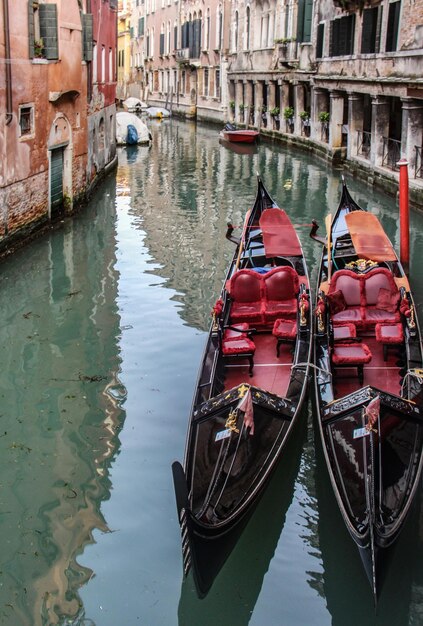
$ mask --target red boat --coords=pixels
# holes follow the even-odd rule
[[[231,124],[227,124],[221,132],[220,136],[224,139],[231,142],[242,143],[254,143],[259,136],[259,132],[257,131],[245,129],[238,129]]]

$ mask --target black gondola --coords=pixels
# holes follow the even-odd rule
[[[348,530],[358,547],[376,602],[380,590],[382,554],[394,543],[404,523],[419,483],[422,467],[423,433],[422,408],[422,354],[420,333],[409,283],[392,245],[375,216],[359,207],[351,197],[343,180],[341,200],[333,219],[326,219],[327,238],[317,237],[317,224],[312,228],[311,237],[324,244],[317,289],[315,338],[315,387],[319,429],[327,467],[338,505]]]
[[[213,309],[213,319],[201,364],[189,422],[183,468],[177,461],[172,465],[179,520],[181,527],[184,570],[185,576],[192,568],[198,595],[202,598],[208,591],[246,524],[267,484],[294,426],[306,393],[311,345],[311,318],[307,269],[297,235],[286,213],[277,206],[258,178],[258,190],[253,208],[247,212],[241,238],[234,238],[232,225],[228,225],[227,237],[237,245],[221,294]]]

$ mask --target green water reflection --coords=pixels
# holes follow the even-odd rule
[[[307,406],[290,452],[237,547],[206,600],[198,601],[190,576],[183,584],[179,533],[170,467],[172,461],[183,456],[187,417],[212,305],[222,284],[234,246],[223,238],[228,220],[238,226],[254,200],[256,172],[260,172],[271,194],[288,210],[300,234],[314,284],[321,250],[307,237],[313,217],[322,223],[329,207],[334,212],[338,202],[341,176],[316,160],[265,142],[249,154],[240,154],[219,143],[216,129],[172,120],[151,124],[153,146],[119,151],[119,170],[101,186],[85,212],[3,263],[0,278],[4,303],[0,311],[0,342],[4,363],[0,375],[0,524],[2,543],[0,574],[0,624],[32,626],[56,624],[95,625],[201,626],[216,623],[226,626],[298,624],[422,624],[422,523],[420,494],[408,526],[392,556],[378,612],[373,610],[371,595],[359,559],[336,508],[314,435],[312,403]],[[359,204],[373,207],[398,248],[399,239],[396,201],[376,194],[353,179],[348,186]],[[411,219],[412,281],[421,315],[423,277],[418,266],[423,249],[423,219],[414,213]]]

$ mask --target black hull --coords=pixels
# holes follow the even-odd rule
[[[408,322],[409,318],[400,318],[404,329],[404,347],[395,361],[392,357],[388,368],[385,363],[387,359],[376,339],[374,326],[358,326],[357,335],[347,346],[372,342],[372,362],[366,378],[375,381],[364,386],[359,377],[351,379],[338,371],[336,375],[331,356],[335,345],[331,314],[327,305],[321,319],[316,319],[315,340],[315,362],[318,368],[315,373],[315,391],[318,426],[325,462],[337,503],[348,532],[356,545],[376,604],[381,590],[390,548],[397,540],[406,520],[420,482],[423,460],[423,398],[421,380],[417,374],[422,365],[422,357],[419,326],[415,317],[413,326]],[[333,220],[330,235],[333,248],[330,261],[324,245],[318,281],[318,301],[327,303],[325,296],[332,277],[330,272],[345,268],[352,276],[355,259],[353,242],[349,238],[345,215],[352,211],[363,211],[352,199],[344,183],[340,204]],[[397,257],[387,262],[376,263],[368,269],[356,268],[356,273],[370,276],[373,271],[391,272],[400,284],[408,285]],[[376,407],[375,420],[370,424],[370,408]],[[411,294],[404,290],[402,297],[407,297],[411,307],[413,303]],[[402,392],[390,393],[398,387]],[[380,371],[379,378],[372,371]],[[380,380],[381,388],[376,385]]]
[[[233,549],[269,483],[270,479],[286,449],[306,394],[311,347],[311,313],[308,306],[308,276],[302,252],[296,234],[285,213],[275,203],[259,179],[255,203],[245,218],[242,236],[238,239],[233,236],[233,228],[229,224],[227,236],[237,247],[219,299],[219,312],[215,311],[199,372],[189,423],[183,467],[178,463],[173,466],[175,488],[182,539],[182,547],[185,577],[192,568],[199,597],[204,597]],[[266,271],[271,279],[275,275],[282,278],[283,284],[291,284],[285,276],[295,276],[296,288],[290,292],[296,331],[290,345],[280,346],[272,332],[275,319],[264,315],[266,302],[259,297],[260,313],[253,329],[255,357],[260,364],[247,368],[221,350],[225,328],[234,333],[234,324],[247,322],[249,318],[232,321],[234,297],[226,282],[233,277],[252,277],[253,282],[261,281],[260,295],[265,293]],[[263,241],[264,224],[268,218],[284,219],[284,236],[290,247],[282,247],[290,255],[282,256],[273,248],[269,258]],[[272,209],[262,221],[263,212]],[[286,296],[280,295],[281,305]]]

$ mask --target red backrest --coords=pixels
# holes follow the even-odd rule
[[[262,294],[262,282],[260,274],[252,270],[246,269],[241,269],[234,274],[229,281],[228,290],[234,301],[239,302],[253,302],[261,300]]]
[[[361,302],[360,276],[349,270],[339,270],[334,273],[332,278],[329,290],[329,294],[339,290],[343,293],[347,306],[360,306]]]
[[[297,272],[292,267],[286,266],[277,267],[263,275],[263,279],[266,299],[270,301],[278,301],[291,300],[297,296],[299,289],[299,280]]]
[[[363,276],[364,280],[364,293],[367,305],[375,305],[378,299],[379,291],[382,288],[387,289],[394,293],[398,292],[398,289],[391,273],[386,268],[377,268]]]

